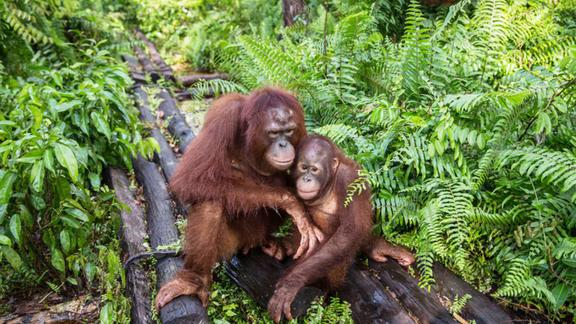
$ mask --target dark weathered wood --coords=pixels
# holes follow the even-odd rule
[[[146,76],[144,71],[138,59],[132,56],[128,55],[122,55],[122,59],[127,63],[129,71],[131,77],[135,82],[137,84],[141,84],[146,83]]]
[[[125,260],[140,253],[145,252],[144,244],[146,235],[146,227],[143,212],[137,204],[134,196],[132,192],[129,188],[130,182],[125,172],[119,169],[111,168],[107,170],[107,177],[109,182],[115,191],[118,201],[128,207],[120,212],[121,222],[120,234],[123,256]],[[126,292],[131,301],[131,323],[152,323],[150,308],[150,287],[146,272],[141,265],[136,263],[129,266],[125,269],[126,273]]]
[[[101,306],[99,297],[95,298],[89,295],[76,297],[72,300],[49,306],[44,303],[36,301],[36,305],[24,305],[23,309],[17,309],[9,314],[0,317],[0,323],[5,324],[19,324],[42,323],[97,323],[99,312]],[[34,303],[33,300],[28,303]]]
[[[168,120],[168,131],[179,140],[179,145],[182,152],[184,152],[189,144],[195,137],[195,135],[191,128],[186,121],[184,116],[177,107],[176,102],[168,91],[163,89],[156,95],[161,101],[158,109],[163,112],[163,118]]]
[[[350,269],[343,285],[337,290],[337,294],[351,305],[353,319],[357,323],[416,323],[395,299],[391,296],[377,279],[367,270],[355,265]]]
[[[173,74],[173,70],[162,58],[154,43],[149,40],[146,36],[138,27],[135,31],[135,35],[145,44],[148,49],[151,58],[153,63],[157,66],[159,71],[165,79],[169,81],[176,82],[176,80]]]
[[[149,109],[148,96],[142,87],[138,85],[134,87],[134,91],[137,101],[137,106],[140,112],[140,119],[148,126],[150,134],[158,143],[160,148],[160,152],[155,154],[155,159],[161,167],[166,179],[170,179],[174,172],[178,161],[172,149],[166,140],[164,136],[156,124],[156,118]]]
[[[275,284],[291,263],[281,263],[256,249],[246,255],[236,255],[229,261],[225,263],[226,272],[233,281],[244,290],[261,306],[266,308],[269,300],[271,298],[275,288]],[[304,287],[298,294],[292,305],[292,315],[297,317],[305,314],[308,308],[314,299],[324,295],[320,289],[312,287]]]
[[[228,75],[224,73],[211,73],[209,74],[196,74],[183,76],[179,77],[179,82],[185,87],[189,87],[198,82],[202,80],[212,80],[219,79],[226,80],[228,79]]]
[[[169,245],[177,242],[179,235],[176,227],[174,223],[174,219],[170,204],[170,199],[164,179],[157,168],[156,164],[145,160],[144,158],[139,155],[133,162],[137,179],[144,189],[144,194],[147,204],[147,219],[149,231],[149,236],[152,249],[157,250],[159,246]],[[182,296],[175,299],[163,307],[160,311],[160,317],[163,323],[208,323],[207,313],[197,298],[188,296]],[[157,282],[158,288],[164,283],[170,280],[182,265],[182,259],[174,257],[167,257],[157,262]]]
[[[370,261],[369,263],[371,268],[375,273],[380,282],[397,298],[401,305],[422,323],[458,323],[448,311],[439,301],[437,297],[418,286],[418,280],[413,277],[394,260],[390,260],[383,263]]]
[[[201,93],[199,90],[195,89],[186,89],[179,91],[175,92],[175,99],[179,101],[191,100],[199,97],[202,98],[211,98],[215,96],[215,91],[211,88],[210,87],[207,93]]]
[[[461,315],[466,319],[473,319],[478,323],[512,323],[511,317],[496,303],[492,299],[478,291],[445,267],[438,263],[435,263],[433,271],[436,284],[435,289],[440,295],[445,296],[453,300],[458,296],[461,297],[468,294],[472,297],[466,304],[462,311]]]
[[[145,73],[149,74],[151,78],[154,83],[158,81],[160,77],[156,68],[141,48],[137,46],[133,46],[133,50],[142,66]]]

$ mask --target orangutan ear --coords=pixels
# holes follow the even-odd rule
[[[333,158],[332,163],[332,170],[334,173],[337,169],[340,163],[341,162],[337,159],[339,158]]]

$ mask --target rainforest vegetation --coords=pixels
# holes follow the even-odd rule
[[[130,305],[123,293],[125,281],[118,239],[120,205],[107,184],[104,170],[112,165],[130,170],[136,153],[151,157],[158,146],[141,125],[130,92],[132,82],[121,58],[136,42],[132,31],[138,26],[159,48],[163,57],[179,73],[215,71],[228,73],[229,80],[203,81],[194,85],[199,102],[207,91],[245,93],[264,85],[278,85],[295,93],[305,109],[308,130],[328,136],[364,167],[360,177],[371,185],[377,234],[415,251],[421,287],[433,286],[433,262],[440,262],[511,311],[557,322],[575,321],[576,309],[576,0],[490,0],[430,1],[408,0],[308,0],[303,11],[286,26],[280,1],[258,0],[49,0],[5,0],[0,3],[0,315],[11,313],[10,300],[37,294],[71,296],[88,293],[101,300],[99,318],[104,323],[128,321]],[[268,316],[219,270],[208,313],[216,323],[257,322]],[[315,303],[305,322],[351,321],[347,305],[335,299],[328,303]],[[365,189],[364,181],[353,182],[348,191],[350,199]]]

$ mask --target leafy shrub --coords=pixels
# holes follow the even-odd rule
[[[89,43],[80,53],[82,60],[74,65],[57,69],[45,68],[39,71],[35,77],[27,80],[9,80],[5,83],[8,87],[1,93],[0,128],[0,224],[0,254],[15,270],[34,271],[45,278],[66,280],[74,285],[93,281],[97,273],[97,255],[94,244],[100,241],[105,243],[115,236],[109,224],[120,208],[113,201],[114,194],[101,183],[103,167],[110,165],[123,165],[131,170],[131,157],[139,152],[149,156],[157,146],[154,141],[141,138],[135,109],[125,91],[131,83],[124,68],[116,63],[108,52],[99,50]]]

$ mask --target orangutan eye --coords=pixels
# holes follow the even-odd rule
[[[318,168],[316,167],[311,167],[311,171],[314,173],[318,172]]]
[[[305,171],[309,168],[305,165],[301,164],[300,167],[301,171]]]
[[[292,136],[294,133],[294,129],[292,129],[285,132],[286,137],[287,136]]]
[[[279,132],[277,131],[269,131],[268,133],[270,137],[277,137],[279,134]]]

